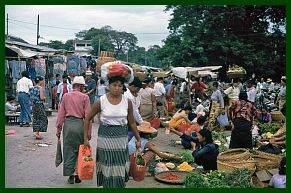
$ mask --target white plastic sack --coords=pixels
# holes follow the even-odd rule
[[[172,69],[174,75],[180,78],[185,79],[187,76],[187,69],[183,67],[177,67]]]
[[[228,125],[229,124],[228,119],[228,117],[226,113],[221,113],[217,118],[217,120],[221,127],[222,126],[223,127]]]

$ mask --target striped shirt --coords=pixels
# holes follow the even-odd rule
[[[256,109],[254,105],[253,105],[249,102],[247,102],[243,100],[239,100],[231,104],[230,109],[230,111],[233,115],[234,116],[233,119],[241,117],[247,120],[248,121],[252,121],[254,116],[255,116]]]

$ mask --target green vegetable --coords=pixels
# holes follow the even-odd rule
[[[229,149],[223,145],[220,145],[219,148],[219,153],[221,153]]]
[[[258,127],[259,127],[262,133],[266,133],[269,132],[274,133],[281,127],[280,124],[274,123],[258,123]]]
[[[186,188],[207,188],[208,186],[208,185],[203,177],[199,173],[195,172],[190,172],[188,176],[186,178],[184,182]]]
[[[220,132],[212,131],[212,137],[214,141],[217,140],[219,140],[223,146],[227,141],[226,138],[222,132]]]
[[[138,154],[136,158],[136,164],[138,165],[142,165],[143,167],[145,163],[143,158],[141,154]]]
[[[196,172],[191,172],[186,178],[184,182],[186,188],[250,188],[251,186],[251,176],[248,170],[244,168],[240,169],[237,169],[230,173],[228,173],[220,171],[210,171],[209,173],[205,174],[200,174]]]
[[[227,174],[226,179],[228,183],[228,185],[232,188],[250,188],[251,186],[251,176],[249,170],[245,168],[240,168],[242,169],[236,169],[228,175]]]
[[[212,171],[208,173],[207,173],[205,178],[209,185],[207,186],[210,188],[229,188],[229,186],[226,180],[227,176],[227,173],[220,171]]]
[[[190,163],[194,161],[194,159],[192,155],[192,151],[190,150],[183,150],[182,152],[178,153],[178,156],[181,157],[182,157],[181,163],[182,162],[186,162]]]

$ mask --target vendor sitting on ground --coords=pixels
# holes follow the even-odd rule
[[[262,106],[259,112],[258,110],[256,113],[256,120],[257,118],[258,122],[263,123],[270,123],[272,122],[272,118],[270,113],[269,113],[267,108],[266,106]]]
[[[7,102],[5,104],[5,112],[13,112],[11,113],[18,111],[20,109],[20,105],[16,105],[15,102],[15,97],[13,96],[7,96]]]
[[[191,122],[188,118],[188,114],[192,111],[192,107],[188,105],[188,106],[185,107],[179,110],[175,113],[173,117],[169,122],[169,128],[176,129],[177,129],[177,127],[181,124],[191,124]]]
[[[206,118],[205,116],[201,116],[197,119],[197,123],[195,123],[192,125],[183,133],[172,128],[170,128],[170,131],[176,134],[181,137],[181,142],[182,146],[186,149],[190,149],[193,151],[194,151],[196,146],[195,143],[199,143],[196,133],[203,129]]]
[[[145,148],[147,148],[159,156],[159,157],[170,160],[179,161],[182,159],[179,157],[170,156],[161,152],[156,147],[152,142],[150,142],[151,139],[157,136],[157,130],[151,126],[149,122],[143,121],[140,126],[137,126],[140,135],[141,141],[141,152],[144,152]],[[136,143],[136,138],[133,136],[129,142],[128,145],[129,153],[130,157],[132,155],[137,151],[135,143]]]
[[[192,154],[194,158],[196,164],[201,165],[202,165],[204,170],[217,170],[217,157],[219,153],[218,146],[219,145],[214,144],[213,141],[211,131],[210,131],[207,129],[202,129],[197,133],[197,137],[199,141],[200,146],[199,149],[197,143],[193,144],[195,149]]]

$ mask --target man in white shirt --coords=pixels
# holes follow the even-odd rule
[[[166,97],[165,99],[166,93],[166,92],[165,88],[163,84],[163,79],[164,78],[160,77],[156,79],[158,80],[157,81],[154,85],[154,92],[156,97],[158,114],[161,117],[165,115],[168,116],[167,113],[167,109],[165,109]]]
[[[58,93],[59,101],[59,105],[60,105],[62,98],[64,94],[69,93],[73,91],[72,85],[68,82],[68,75],[64,74],[62,77],[62,81],[58,86],[57,95]]]
[[[22,78],[17,82],[17,86],[16,90],[18,94],[18,101],[21,107],[20,116],[19,118],[20,126],[30,126],[30,124],[32,121],[31,116],[30,99],[29,95],[30,89],[34,88],[33,87],[33,84],[31,80],[29,79],[29,75],[27,71],[23,71],[22,74]]]
[[[268,78],[267,80],[268,86],[269,91],[271,92],[275,92],[275,85],[273,81],[272,83],[272,79]]]
[[[249,101],[254,104],[256,100],[257,91],[254,87],[251,80],[248,80],[247,83],[247,89],[248,101]]]
[[[239,83],[238,79],[234,79],[233,82],[232,86],[225,90],[224,93],[224,94],[228,95],[229,99],[229,104],[232,104],[230,103],[235,102],[239,100],[239,96],[240,90],[238,87]]]
[[[140,114],[138,109],[139,105],[138,100],[137,102],[136,97],[138,97],[138,94],[137,94],[142,86],[142,82],[136,77],[134,77],[134,80],[130,83],[129,84],[126,92],[124,92],[124,96],[130,100],[131,100],[133,108],[133,115],[136,123],[139,125],[143,122],[143,120]],[[128,135],[129,139],[129,140],[133,137],[133,133],[129,127]]]

